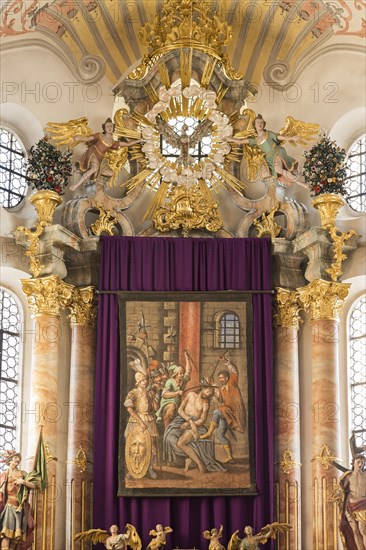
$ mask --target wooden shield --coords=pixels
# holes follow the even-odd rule
[[[139,479],[144,477],[149,469],[151,458],[151,438],[148,430],[142,431],[139,425],[128,434],[126,439],[125,454],[125,458],[127,469],[132,478]]]

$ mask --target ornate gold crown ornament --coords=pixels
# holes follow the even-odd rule
[[[140,65],[130,73],[129,78],[135,80],[142,79],[155,63],[166,53],[173,50],[188,48],[201,51],[209,55],[222,64],[223,70],[228,78],[234,80],[241,80],[242,76],[234,68],[223,53],[222,49],[229,44],[232,38],[232,27],[225,22],[221,21],[214,10],[207,12],[206,6],[197,0],[165,0],[161,13],[156,14],[153,21],[145,24],[140,30],[141,43],[148,46],[149,54],[145,55]]]

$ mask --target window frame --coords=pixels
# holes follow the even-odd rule
[[[353,211],[359,214],[366,213],[366,205],[363,209],[357,210],[350,202],[351,199],[356,199],[359,197],[365,197],[365,203],[366,199],[366,168],[364,172],[359,172],[354,176],[346,177],[344,181],[347,192],[350,193],[348,183],[352,180],[359,179],[360,181],[358,185],[358,192],[346,197],[347,204]],[[347,172],[348,170],[349,159],[353,157],[360,157],[359,165],[361,165],[362,156],[364,156],[366,161],[366,133],[364,133],[356,139],[352,143],[348,150],[346,159],[347,167]],[[364,140],[364,152],[360,150],[360,146],[357,152],[353,152],[353,151],[361,140]]]
[[[19,172],[6,168],[6,173],[10,172],[15,174],[20,177],[23,177],[26,186],[25,191],[23,196],[18,193],[4,189],[3,193],[8,193],[9,197],[13,196],[22,197],[16,205],[10,206],[0,205],[3,208],[9,211],[13,211],[22,206],[24,202],[24,199],[28,196],[29,190],[29,186],[25,176],[26,175],[22,176]],[[7,126],[8,125],[0,124],[0,132],[4,131],[11,135],[18,143],[23,152],[23,158],[26,163],[28,157],[26,148],[22,140],[14,129]],[[0,143],[0,148],[3,147]],[[11,150],[7,148],[9,152]]]
[[[347,393],[348,425],[349,439],[353,432],[355,427],[353,424],[353,413],[352,390],[352,386],[354,385],[351,380],[352,371],[351,342],[357,339],[355,338],[351,338],[351,322],[352,316],[358,304],[362,299],[366,300],[366,292],[364,291],[355,297],[350,306],[347,317],[346,334],[347,362]],[[361,431],[364,433],[364,444],[366,444],[366,429]],[[366,323],[365,325],[365,330],[363,334],[360,338],[366,338]],[[362,384],[366,386],[366,374]],[[356,439],[357,437],[357,431],[356,433]]]
[[[22,410],[23,388],[24,366],[24,342],[23,337],[24,315],[24,308],[22,302],[14,291],[8,287],[2,284],[0,286],[0,290],[8,294],[14,301],[18,310],[18,316],[19,330],[17,335],[19,339],[18,354],[18,363],[17,392],[18,402],[17,406],[18,410],[18,414],[16,415],[15,430],[14,449],[21,452],[22,440],[22,422],[23,414]],[[1,326],[1,330],[3,333],[2,324]],[[0,377],[1,375],[1,369],[0,371]]]

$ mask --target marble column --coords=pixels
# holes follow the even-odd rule
[[[74,288],[71,304],[69,304],[72,333],[70,376],[67,463],[67,501],[66,524],[66,549],[71,550],[83,548],[83,543],[74,541],[75,534],[91,528],[92,514],[92,466],[93,426],[93,413],[95,363],[96,351],[96,330],[95,326],[96,314],[94,287]]]
[[[41,426],[43,426],[43,437],[45,446],[47,465],[47,487],[44,492],[34,499],[34,505],[36,520],[36,530],[34,546],[34,550],[53,550],[55,546],[55,521],[57,510],[57,484],[56,471],[58,428],[59,420],[62,413],[57,394],[58,386],[58,373],[59,343],[61,335],[60,310],[66,307],[71,298],[73,286],[63,282],[58,276],[52,276],[34,279],[26,279],[21,281],[23,290],[28,300],[28,304],[34,321],[31,331],[27,330],[32,336],[31,398],[29,411],[26,411],[29,418],[28,445],[28,457],[34,457],[36,450]],[[33,459],[29,459],[28,468],[33,469]]]
[[[297,292],[281,288],[276,288],[275,300],[274,331],[274,376],[275,444],[275,453],[276,521],[288,523],[292,525],[292,531],[278,536],[278,547],[284,550],[296,550],[301,548],[300,479],[300,409],[299,386],[298,335],[299,326],[301,321],[299,314],[300,306]]]
[[[350,285],[342,283],[331,282],[318,279],[311,282],[305,287],[298,289],[300,300],[303,306],[310,314],[312,326],[312,404],[313,420],[312,457],[313,497],[313,550],[336,550],[338,546],[338,513],[337,506],[333,499],[333,493],[339,473],[332,464],[333,459],[339,459],[341,450],[340,441],[339,392],[338,346],[339,342],[338,331],[338,323],[343,303],[348,294]]]

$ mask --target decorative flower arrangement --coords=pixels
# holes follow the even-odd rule
[[[26,177],[30,185],[37,190],[50,190],[55,192],[60,195],[64,194],[64,187],[66,187],[68,182],[67,180],[72,172],[71,151],[63,152],[59,150],[49,142],[46,137],[40,140],[33,146],[29,149],[28,154]]]
[[[145,116],[148,121],[154,124],[158,115],[166,110],[169,106],[171,99],[183,95],[186,99],[199,98],[202,102],[203,107],[209,111],[208,117],[214,124],[212,135],[213,142],[211,151],[207,157],[191,166],[186,166],[181,169],[176,166],[174,162],[167,161],[160,153],[160,135],[150,126],[143,127],[142,136],[146,143],[142,148],[148,162],[147,167],[159,171],[163,181],[173,184],[195,185],[200,178],[210,180],[217,166],[221,166],[231,149],[228,139],[232,136],[233,130],[228,117],[217,110],[217,98],[215,92],[196,85],[192,85],[182,90],[180,84],[167,89],[162,87],[159,91],[159,100]]]
[[[346,196],[347,192],[344,182],[346,175],[346,166],[345,162],[346,154],[345,150],[339,147],[324,133],[320,140],[308,151],[304,152],[305,160],[303,170],[303,175],[306,183],[310,185],[311,195],[316,196],[327,193],[334,193]]]

